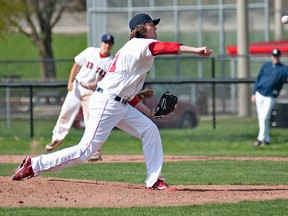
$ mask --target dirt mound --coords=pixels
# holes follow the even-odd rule
[[[259,200],[288,199],[288,185],[266,186],[240,186],[222,185],[224,186],[212,185],[176,186],[177,191],[171,192],[167,191],[145,190],[142,185],[119,183],[78,180],[74,180],[51,178],[38,177],[22,181],[12,181],[10,177],[0,177],[0,186],[1,184],[0,196],[1,202],[0,206],[5,207],[19,207],[23,206],[38,207],[108,207],[112,208],[117,207],[152,206],[179,206],[200,204],[213,203],[229,203],[238,202],[246,200],[254,201]]]
[[[22,181],[12,181],[11,177],[0,177],[0,207],[19,207],[23,206],[38,207],[108,207],[112,208],[116,207],[157,206],[175,206],[194,205],[212,203],[234,203],[246,200],[252,201],[263,200],[288,199],[288,185],[259,186],[225,185],[176,185],[177,191],[167,191],[145,190],[143,185],[110,182],[64,179],[38,177]],[[207,160],[260,160],[283,161],[288,161],[288,158],[284,158],[270,157],[266,158],[262,157],[219,157],[197,156],[165,156],[164,161]],[[108,162],[144,162],[144,157],[141,155],[103,155],[104,160],[99,163]],[[0,163],[20,163],[24,158],[23,156],[9,155],[1,155],[0,159]]]

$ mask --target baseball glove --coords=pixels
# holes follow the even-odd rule
[[[153,90],[149,89],[144,89],[140,91],[139,91],[137,95],[140,100],[141,100],[151,97],[153,95],[154,95],[155,92]]]
[[[167,115],[171,113],[175,110],[178,100],[177,96],[173,94],[168,91],[166,91],[161,97],[158,103],[156,104],[155,109],[155,118],[160,118],[164,115]]]

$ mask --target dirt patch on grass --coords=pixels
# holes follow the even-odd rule
[[[20,207],[24,206],[37,207],[100,207],[104,208],[107,207],[116,208],[142,206],[175,206],[194,205],[212,203],[234,203],[242,201],[272,200],[277,199],[288,199],[288,185],[273,185],[269,186],[241,185],[176,185],[177,191],[172,192],[168,191],[145,190],[143,185],[97,181],[78,180],[38,177],[22,181],[12,181],[10,177],[0,177],[0,207]],[[173,156],[166,156],[164,161],[211,160],[260,160],[283,161],[288,161],[288,158],[281,158],[271,157],[267,158],[257,157],[217,157]],[[99,163],[110,162],[143,162],[144,158],[140,155],[103,155],[104,160]],[[0,163],[19,163],[23,160],[24,156],[1,155],[0,159]]]
[[[288,157],[236,157],[216,156],[164,156],[164,162],[190,161],[201,160],[237,160],[241,161],[248,160],[259,160],[280,161],[288,161]],[[103,160],[96,163],[122,162],[120,163],[126,162],[144,162],[144,156],[142,155],[103,155]],[[1,155],[0,158],[0,163],[21,163],[25,156],[21,155]],[[29,155],[33,157],[38,155]]]

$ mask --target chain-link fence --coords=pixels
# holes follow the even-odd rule
[[[43,80],[42,74],[43,75],[42,67],[44,63],[51,63],[55,64],[57,80],[67,80],[69,76],[69,73],[73,64],[73,59],[48,59],[44,60],[38,59],[29,59],[25,60],[0,60],[0,82],[3,81],[36,81]]]
[[[179,98],[179,104],[174,114],[154,122],[161,128],[190,128],[194,130],[201,128],[207,130],[222,130],[229,125],[228,129],[235,130],[247,130],[247,124],[252,125],[257,128],[257,118],[255,105],[250,102],[250,98],[255,78],[258,73],[260,66],[268,59],[264,57],[254,58],[250,58],[250,68],[253,68],[253,76],[247,78],[237,79],[237,58],[219,57],[199,61],[198,57],[188,59],[190,63],[194,65],[192,68],[192,75],[188,76],[188,69],[186,75],[181,68],[188,66],[186,60],[176,59],[171,60],[179,63],[178,71],[174,69],[168,68],[163,71],[174,71],[174,77],[170,72],[170,76],[164,73],[162,77],[153,78],[149,74],[144,87],[154,89],[155,95],[143,102],[148,106],[153,107],[159,99],[162,93],[168,90],[176,94]],[[2,80],[0,83],[0,120],[1,136],[5,136],[5,131],[18,133],[15,127],[21,124],[24,132],[31,137],[37,136],[40,128],[52,131],[60,112],[62,104],[67,93],[67,81],[30,81],[17,77],[3,76],[5,68],[1,74]],[[280,127],[284,128],[288,127],[288,123],[287,112],[281,111],[287,107],[288,101],[287,87],[285,85],[276,103],[271,123],[273,127]],[[74,125],[76,127],[83,126],[83,120],[79,113]],[[156,71],[161,69],[160,61],[169,61],[162,59],[156,60]],[[20,67],[24,62],[14,62]],[[241,106],[244,100],[245,107]],[[34,62],[30,62],[32,68]],[[245,108],[245,112],[240,111]]]

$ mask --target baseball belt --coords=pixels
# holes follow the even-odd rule
[[[128,100],[124,98],[117,95],[115,95],[117,96],[113,99],[125,105],[126,104],[128,103]],[[97,87],[96,91],[102,94],[104,91],[102,88],[98,87]]]
[[[94,91],[95,89],[96,88],[93,89],[88,87],[84,85],[76,79],[76,82],[82,87],[86,89]]]

